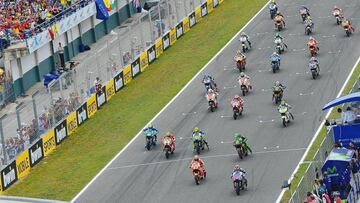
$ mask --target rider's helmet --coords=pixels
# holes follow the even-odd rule
[[[279,86],[280,85],[280,81],[276,81],[275,84],[275,86]]]
[[[209,95],[211,93],[214,93],[214,91],[210,88],[208,91]]]
[[[309,38],[309,41],[314,40],[314,39],[311,35]]]
[[[278,32],[276,32],[275,35],[276,39],[278,37],[280,37],[280,33]]]
[[[276,14],[279,15],[280,15],[280,11],[277,11]]]
[[[241,133],[235,133],[234,136],[236,138],[242,135],[239,134]]]
[[[149,129],[153,128],[153,125],[151,123],[147,126]]]
[[[240,77],[244,77],[245,76],[244,72],[241,72],[240,75]]]
[[[241,36],[246,36],[246,33],[245,32],[241,32]]]
[[[277,55],[277,52],[273,52],[273,55]]]
[[[282,100],[280,104],[282,106],[284,106],[286,104],[284,100]]]
[[[198,161],[199,160],[199,156],[197,155],[195,155],[194,158],[195,161]]]
[[[311,20],[311,16],[307,16],[307,20]]]
[[[334,10],[338,10],[339,9],[337,5],[335,5],[334,8]]]
[[[197,127],[195,127],[193,131],[194,132],[196,133],[199,132],[199,128]]]
[[[316,61],[317,60],[316,57],[311,57],[310,61]]]
[[[240,166],[238,164],[234,166],[234,170],[240,170]]]
[[[234,98],[235,99],[240,99],[240,96],[239,95],[235,95]]]
[[[171,132],[169,130],[165,135],[166,137],[170,137],[171,136]]]

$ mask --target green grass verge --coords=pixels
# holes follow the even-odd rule
[[[171,100],[184,85],[229,41],[264,4],[268,0],[226,0],[212,13],[192,29],[184,36],[160,58],[119,93],[114,96],[107,105],[73,134],[51,155],[36,166],[26,178],[16,184],[4,193],[7,195],[12,195],[63,200],[71,200],[111,159],[115,154],[123,148],[144,125]]]
[[[326,133],[326,129],[323,127],[320,132],[318,136],[312,145],[307,155],[306,156],[304,161],[312,161],[323,140],[324,140],[327,134]],[[354,71],[346,86],[343,91],[341,95],[343,96],[349,94],[352,89],[354,85],[358,79],[360,75],[360,64],[359,64]],[[309,163],[304,163],[300,165],[300,166],[291,183],[293,190],[296,189],[297,186],[299,182],[304,175],[309,165]],[[335,107],[331,112],[329,116],[329,119],[336,119],[342,116],[337,112]],[[291,196],[290,191],[291,190],[287,190],[284,195],[281,201],[283,203],[288,203]]]

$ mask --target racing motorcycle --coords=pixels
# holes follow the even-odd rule
[[[248,156],[248,153],[243,143],[242,144],[236,145],[234,145],[238,154],[240,159],[243,159],[244,156]]]
[[[243,178],[242,173],[241,171],[235,171],[232,175],[233,186],[235,191],[237,195],[240,195],[240,191],[245,189],[246,187],[247,189],[247,182],[245,178]]]
[[[156,134],[156,132],[151,130],[146,130],[145,133],[146,140],[146,144],[145,146],[147,150],[151,150],[151,147],[156,145],[156,141],[155,141],[154,137]]]
[[[281,116],[282,122],[284,127],[288,127],[287,126],[290,122],[291,117],[293,120],[294,118],[289,114],[291,113],[287,111],[289,110],[288,107],[284,106],[280,106],[278,110]]]
[[[165,153],[166,160],[167,159],[169,159],[170,154],[173,154],[175,149],[174,146],[173,148],[170,146],[173,146],[173,141],[170,137],[164,137],[162,140],[163,150]]]
[[[247,39],[246,37],[240,37],[240,41],[242,46],[242,49],[243,53],[244,53],[249,50],[249,47],[246,45]]]
[[[201,150],[204,150],[204,143],[201,137],[199,138],[194,140],[193,143],[194,141],[194,146],[195,150],[198,155],[200,154]]]
[[[193,176],[194,176],[195,181],[196,185],[199,185],[202,179],[203,181],[206,177],[206,173],[201,166],[200,163],[196,162],[195,162],[193,163],[192,163],[191,167]]]
[[[231,101],[231,106],[233,109],[233,116],[234,120],[236,120],[238,116],[242,115],[243,110],[243,106],[242,105],[239,101],[235,100]]]
[[[208,101],[210,111],[213,112],[217,107],[216,98],[215,94],[210,95],[208,94],[207,93],[206,97]]]
[[[270,16],[271,19],[274,19],[276,13],[278,9],[276,5],[274,4],[273,4],[269,6]]]
[[[275,20],[275,26],[278,31],[281,31],[283,28],[283,24],[281,20],[277,20],[276,22]]]
[[[309,63],[309,67],[312,75],[312,78],[315,80],[319,75],[319,71],[320,73],[319,65],[315,62],[313,61]]]
[[[352,33],[352,31],[349,25],[344,25],[343,27],[346,33],[346,36],[349,37],[350,37],[350,36]]]
[[[236,60],[236,65],[240,72],[244,71],[245,70],[246,60],[246,59],[242,57],[237,55],[237,56],[234,57],[235,62]]]
[[[283,95],[283,90],[279,87],[275,87],[275,89],[273,91],[273,99],[276,105],[280,103],[282,99]]]
[[[305,21],[308,15],[308,13],[306,9],[304,8],[302,8],[299,10],[300,14],[301,17],[303,22]]]
[[[279,71],[280,67],[280,62],[277,60],[272,60],[271,64],[273,73],[276,73],[276,71]]]
[[[311,55],[311,57],[313,57],[317,56],[317,50],[318,50],[316,46],[312,45],[313,46],[309,46],[309,50]]]
[[[343,18],[344,17],[340,16],[340,11],[339,10],[335,10],[334,12],[333,10],[333,15],[336,19],[337,26],[338,24],[339,26],[342,22]]]
[[[283,53],[285,49],[284,50],[284,46],[281,39],[280,38],[276,38],[274,41],[274,42],[276,46],[276,50],[278,54],[282,54]]]
[[[247,78],[241,78],[240,77],[239,82],[241,88],[242,94],[243,96],[247,95],[245,94],[249,92],[250,86],[249,88],[249,83]]]

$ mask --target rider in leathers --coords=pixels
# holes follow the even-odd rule
[[[206,142],[206,137],[204,132],[199,130],[199,128],[197,127],[195,127],[192,133],[192,138],[194,142],[196,140],[197,136],[200,136],[202,141],[203,141],[203,142],[207,147],[208,149],[209,147],[207,140]],[[193,147],[195,151],[195,146],[193,141],[193,146]],[[204,150],[204,147],[202,147],[202,150]]]

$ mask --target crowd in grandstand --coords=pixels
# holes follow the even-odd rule
[[[52,23],[56,20],[60,19],[67,14],[72,12],[76,8],[71,5],[75,5],[80,2],[87,2],[90,0],[4,0],[0,2],[0,38],[10,40],[18,40],[25,39],[45,30]]]

